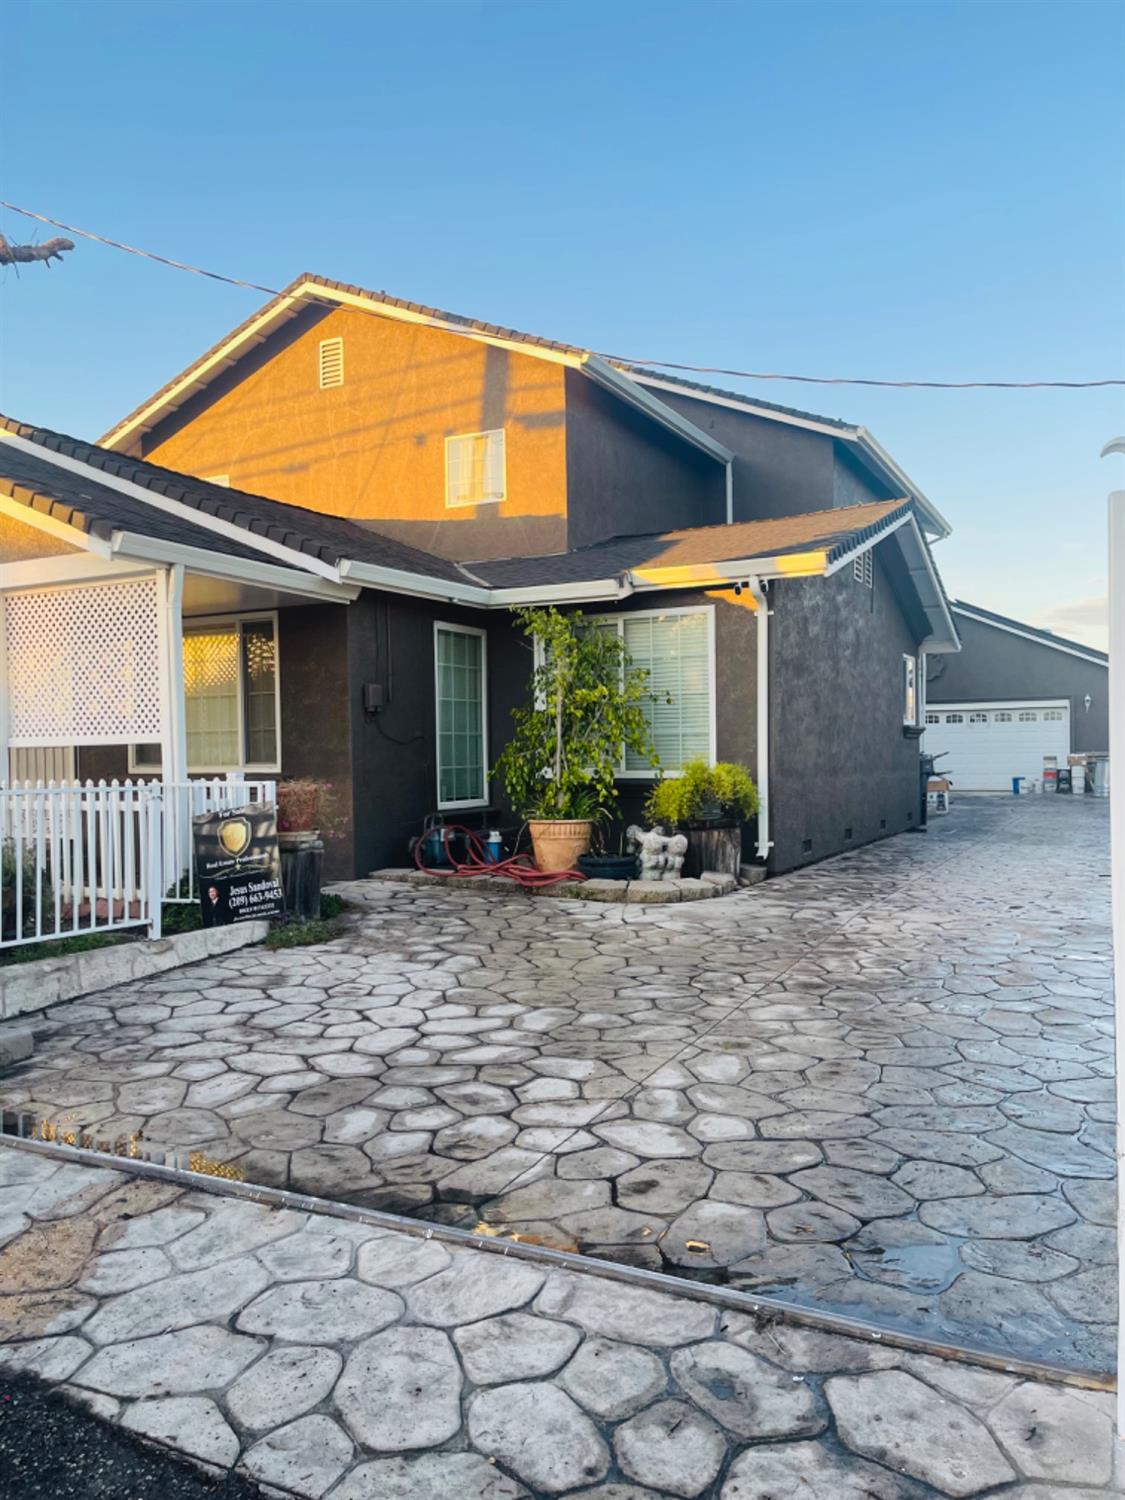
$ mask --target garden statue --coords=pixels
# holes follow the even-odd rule
[[[638,825],[632,825],[626,831],[627,846],[638,852],[640,860],[640,878],[644,880],[674,880],[679,878],[688,844],[687,838],[682,834],[665,835],[659,828],[647,831]]]

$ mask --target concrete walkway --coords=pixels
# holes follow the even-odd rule
[[[0,1144],[0,1203],[9,1236],[0,1251],[0,1370],[35,1372],[114,1423],[221,1470],[237,1469],[279,1493],[336,1500],[514,1500],[562,1496],[586,1500],[917,1500],[940,1496],[984,1496],[1020,1500],[1093,1500],[1113,1487],[1112,1398],[729,1313],[694,1298],[628,1287],[588,1271],[554,1270],[530,1261],[240,1199],[218,1182],[207,1192]]]
[[[0,1103],[108,1139],[129,1134],[239,1162],[248,1179],[540,1241],[734,1286],[952,1342],[1092,1369],[1111,1367],[1114,1310],[1112,1062],[1106,803],[1061,798],[960,800],[926,837],[901,837],[726,899],[647,910],[355,883],[345,891],[364,911],[344,938],[318,949],[246,952],[54,1009],[33,1060],[0,1080]]]

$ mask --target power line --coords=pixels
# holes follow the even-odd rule
[[[906,389],[930,389],[953,390],[984,389],[1024,390],[1029,389],[1084,389],[1125,386],[1125,378],[1020,381],[980,380],[953,381],[819,376],[681,363],[655,358],[640,359],[600,352],[598,356],[618,365],[648,367],[694,374],[719,375],[730,378],[823,385],[841,385]],[[243,289],[253,290],[272,297],[285,295],[282,290],[212,271],[115,240],[0,199],[1,207],[108,247],[172,268]],[[320,301],[335,308],[338,304],[329,297],[319,298],[312,292],[306,295],[310,301]],[[356,311],[367,311],[379,316],[377,309],[352,309]],[[474,330],[465,329],[464,334],[471,337]]]

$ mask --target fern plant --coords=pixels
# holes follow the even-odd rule
[[[738,763],[720,762],[712,766],[702,757],[686,762],[678,777],[659,780],[654,786],[645,804],[645,816],[651,823],[666,825],[686,824],[703,819],[742,822],[754,816],[760,807],[758,791],[746,767]]]

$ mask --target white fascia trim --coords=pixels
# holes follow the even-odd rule
[[[677,382],[624,371],[625,376],[639,384],[710,404],[725,407],[838,438],[853,437],[859,429],[838,426],[811,418],[786,413],[756,402],[749,395],[744,399],[713,394]]]
[[[38,509],[24,504],[5,495],[0,495],[0,515],[33,528],[86,552],[108,559],[112,553],[110,542],[78,528]]]
[[[978,614],[970,608],[954,603],[952,607],[952,612],[982,625],[1008,633],[1042,646],[1074,656],[1108,671],[1108,662],[1101,658],[1087,653],[1072,645],[1045,639],[1043,637],[1007,624],[1001,624],[994,620]]]
[[[30,589],[84,582],[98,582],[142,573],[149,574],[153,571],[151,562],[138,562],[134,564],[123,560],[109,559],[89,552],[76,555],[52,556],[0,564],[0,590]]]
[[[348,602],[358,597],[361,589],[274,565],[123,531],[115,531],[113,538],[114,555],[170,565],[182,565],[191,573],[279,590],[315,599]]]
[[[952,533],[952,525],[865,427],[858,427],[853,437],[845,433],[839,434],[845,440],[854,442],[866,452],[887,474],[893,481],[893,487],[901,487],[917,504],[931,523],[937,540],[947,537]]]
[[[668,405],[648,393],[640,382],[625,375],[620,370],[598,355],[588,354],[579,368],[597,383],[721,463],[730,464],[734,456],[732,452]]]
[[[424,598],[436,598],[447,602],[487,608],[492,601],[492,590],[485,586],[440,579],[386,566],[345,559],[340,566],[341,578],[356,584]]]
[[[942,701],[928,696],[927,711],[960,712],[979,710],[1006,710],[1016,707],[1025,707],[1037,709],[1070,709],[1072,700],[1066,698],[1050,698],[1016,697],[1004,700],[995,699],[979,700],[958,700]]]
[[[117,476],[95,466],[62,454],[26,439],[0,431],[0,440],[43,461],[138,500],[152,508],[249,547],[290,566],[332,581],[339,581],[339,572],[336,567],[247,529],[155,492],[143,486]]]

